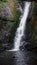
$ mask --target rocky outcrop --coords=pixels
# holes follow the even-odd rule
[[[0,17],[4,18],[5,16],[5,18],[10,19],[12,15],[12,14],[8,6],[3,6],[3,7],[0,11]]]

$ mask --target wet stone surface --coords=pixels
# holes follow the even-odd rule
[[[13,51],[9,52],[11,51],[6,51],[2,53],[0,53],[0,65],[37,65],[37,53],[35,53],[30,51],[22,50],[24,51],[20,50],[18,51],[13,52],[15,51]]]

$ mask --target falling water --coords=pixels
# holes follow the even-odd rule
[[[20,46],[20,44],[22,37],[24,34],[25,27],[26,25],[26,21],[28,16],[29,10],[31,3],[32,2],[27,2],[25,3],[24,12],[20,21],[19,27],[17,28],[16,35],[14,41],[14,49],[8,50],[11,51],[18,51]]]

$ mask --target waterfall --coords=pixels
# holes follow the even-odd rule
[[[32,2],[26,2],[24,8],[24,12],[20,21],[19,27],[17,29],[14,41],[14,49],[8,50],[11,51],[18,51],[19,49],[21,40],[23,35],[24,35],[24,31],[26,26],[26,21],[28,16],[31,3]]]

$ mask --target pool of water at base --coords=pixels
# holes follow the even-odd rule
[[[20,50],[18,51],[10,51],[12,52],[8,51],[4,51],[3,53],[0,53],[0,65],[37,65],[37,52],[35,53],[31,51],[24,50]]]

